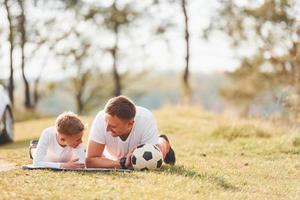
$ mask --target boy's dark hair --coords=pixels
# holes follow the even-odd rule
[[[119,97],[114,97],[109,100],[106,105],[104,110],[106,111],[104,112],[112,116],[116,116],[121,119],[124,120],[129,120],[135,117],[136,112],[136,108],[134,104],[130,99],[125,96],[117,96]]]
[[[77,115],[72,112],[64,112],[57,117],[55,125],[56,129],[58,132],[58,133],[66,135],[73,135],[82,132],[85,128],[85,127]]]

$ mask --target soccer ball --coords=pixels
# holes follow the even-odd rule
[[[143,171],[144,170],[148,170],[159,169],[162,165],[163,160],[162,159],[162,154],[158,147],[154,145],[148,144],[141,144],[135,149],[132,155],[131,160],[132,165],[135,170],[139,170]]]

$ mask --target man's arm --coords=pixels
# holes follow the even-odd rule
[[[103,152],[105,147],[105,144],[98,143],[92,140],[89,140],[87,149],[86,160],[86,167],[91,168],[120,168],[120,166],[119,161],[116,161],[105,158],[102,155]]]

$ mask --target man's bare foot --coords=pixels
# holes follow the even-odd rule
[[[176,159],[175,153],[173,149],[171,148],[170,143],[167,136],[165,135],[160,135],[159,137],[163,138],[168,144],[169,148],[166,152],[167,152],[164,158],[164,161],[166,164],[175,165]]]

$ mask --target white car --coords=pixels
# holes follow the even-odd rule
[[[0,143],[12,142],[13,141],[14,133],[14,128],[13,126],[14,122],[13,118],[12,111],[11,103],[6,90],[0,84]]]

